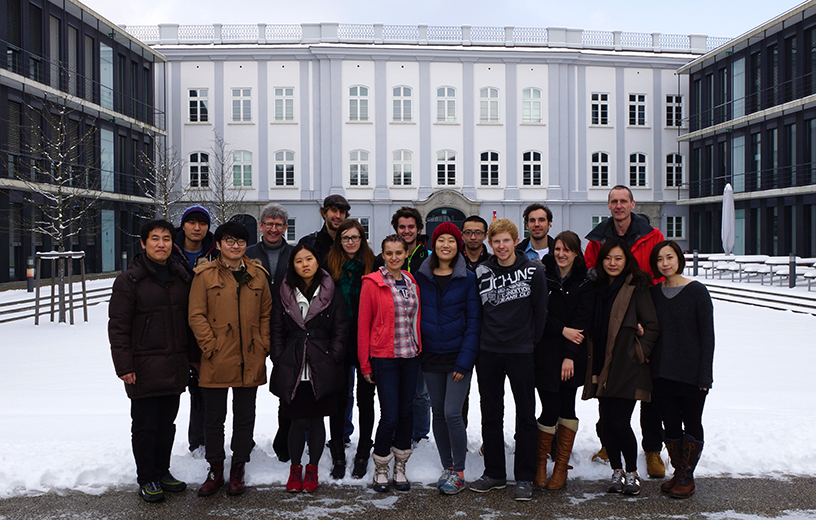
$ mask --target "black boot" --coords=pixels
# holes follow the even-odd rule
[[[367,472],[367,466],[369,461],[371,448],[374,443],[370,440],[366,441],[360,441],[354,461],[354,465],[352,471],[352,478],[359,479],[364,478]]]
[[[345,447],[342,439],[333,439],[328,443],[329,445],[333,466],[330,475],[332,479],[339,480],[344,478],[346,469]]]

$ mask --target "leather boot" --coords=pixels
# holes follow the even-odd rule
[[[395,459],[394,470],[394,485],[396,490],[401,491],[410,491],[410,483],[407,478],[406,473],[406,464],[412,453],[412,449],[400,450],[393,447],[391,449]]]
[[[198,496],[201,497],[210,496],[216,493],[224,484],[223,472],[224,468],[224,461],[219,461],[217,462],[210,462],[210,467],[205,481],[198,490]]]
[[[340,440],[332,439],[334,440],[329,441],[329,446],[333,464],[330,476],[333,479],[338,480],[344,478],[346,467],[345,448],[344,443]]]
[[[647,464],[647,472],[650,478],[665,478],[665,466],[661,456],[661,451],[650,451],[645,453]]]
[[[695,439],[692,435],[685,434],[682,440],[682,463],[680,475],[677,476],[677,483],[668,493],[670,497],[681,499],[688,498],[695,492],[694,471],[701,455],[704,443]]]
[[[384,492],[388,490],[389,484],[389,473],[390,471],[389,464],[395,455],[390,452],[386,457],[380,456],[375,453],[372,455],[375,465],[375,471],[373,481],[373,489],[378,492]]]
[[[227,491],[227,495],[239,495],[245,492],[244,476],[245,472],[245,462],[232,462],[230,470],[230,476],[229,485]]]
[[[547,486],[547,490],[557,490],[562,488],[565,484],[568,472],[568,469],[572,469],[569,462],[572,451],[575,438],[579,424],[578,419],[567,419],[559,418],[556,437],[557,451],[553,472]]]
[[[542,488],[546,486],[547,482],[547,460],[550,454],[553,438],[556,432],[556,426],[544,426],[537,422],[538,430],[537,459],[536,474],[534,481],[534,485]]]
[[[370,455],[371,448],[373,444],[372,440],[364,441],[360,440],[354,460],[354,464],[351,475],[355,479],[361,479],[366,475],[368,462]]]
[[[683,441],[682,437],[677,439],[667,439],[664,441],[669,455],[669,460],[671,465],[674,469],[674,473],[671,479],[661,484],[661,491],[668,493],[677,483],[677,478],[681,470],[682,462],[682,447]]]

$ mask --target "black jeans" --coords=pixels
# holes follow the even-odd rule
[[[198,376],[196,373],[195,377],[190,376],[190,382],[188,386],[188,390],[190,394],[190,413],[188,431],[188,436],[189,450],[192,451],[199,447],[205,445],[205,409],[204,398],[202,390],[198,385]]]
[[[232,463],[249,462],[251,451],[255,444],[253,439],[255,418],[255,408],[257,387],[233,387],[232,411],[233,415],[233,428],[231,441]],[[224,428],[227,411],[227,396],[229,388],[203,388],[206,410],[205,428],[206,444],[206,458],[208,462],[223,462],[226,457],[224,443],[225,439]]]
[[[621,453],[626,463],[626,472],[637,471],[637,443],[635,435],[631,427],[631,418],[637,400],[612,397],[598,397],[599,404],[600,422],[603,433],[602,437],[612,469],[623,469]]]
[[[659,452],[662,450],[664,431],[660,412],[657,406],[654,402],[640,402],[640,423],[642,435],[642,441],[641,446],[645,452]]]
[[[658,407],[665,426],[666,439],[680,439],[685,432],[699,441],[704,441],[704,435],[702,421],[702,414],[708,391],[700,391],[694,396],[671,396],[652,393],[653,403]]]
[[[515,403],[515,435],[516,445],[514,463],[514,476],[516,481],[533,481],[536,471],[536,448],[537,430],[535,414],[535,387],[534,354],[503,354],[481,351],[476,361],[482,418],[482,435],[484,443],[485,475],[495,479],[506,479],[504,436],[504,400],[505,378],[509,380]]]
[[[170,459],[175,433],[175,421],[179,407],[180,395],[169,395],[165,396],[149,397],[131,400],[132,436],[132,447],[137,469],[137,481],[140,485],[159,480],[169,472]]]

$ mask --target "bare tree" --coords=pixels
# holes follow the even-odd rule
[[[214,224],[220,224],[226,222],[242,211],[244,192],[236,181],[234,169],[234,151],[228,148],[228,142],[214,130],[209,159],[209,175],[208,180],[209,190],[200,193],[211,212]]]
[[[145,197],[151,199],[155,215],[173,223],[178,216],[188,191],[182,183],[182,177],[185,163],[172,147],[167,147],[165,142],[158,147],[153,158],[142,152],[141,159],[146,174],[144,178],[139,178],[138,182]]]

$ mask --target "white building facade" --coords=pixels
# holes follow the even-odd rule
[[[222,136],[231,154],[235,190],[243,190],[245,213],[257,219],[261,207],[270,201],[283,203],[291,213],[289,239],[298,238],[322,226],[317,207],[325,196],[338,193],[350,200],[352,217],[362,219],[374,245],[391,232],[390,217],[399,206],[414,205],[433,224],[477,213],[489,221],[496,215],[522,224],[522,210],[533,201],[548,205],[554,214],[552,235],[568,228],[583,236],[607,214],[607,191],[616,184],[631,186],[640,212],[686,248],[688,208],[674,204],[683,196],[688,145],[676,139],[686,124],[688,77],[676,75],[676,70],[723,40],[696,36],[594,32],[559,28],[540,29],[320,24],[285,25],[125,27],[168,59],[163,80],[159,80],[157,98],[164,98],[169,142],[186,162],[185,184],[205,191],[214,135]]]

